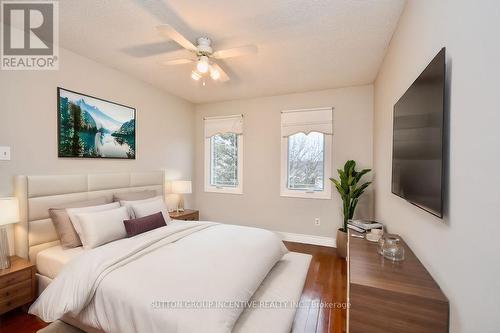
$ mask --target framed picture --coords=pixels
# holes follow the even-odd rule
[[[124,159],[135,159],[136,153],[136,110],[133,108],[58,87],[57,93],[58,97],[58,156],[70,158],[101,158]]]

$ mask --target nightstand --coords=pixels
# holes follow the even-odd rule
[[[36,293],[36,281],[35,277],[36,269],[35,265],[26,260],[16,256],[10,257],[12,267],[0,270],[0,314],[3,314],[11,310],[29,303],[35,299]]]
[[[181,212],[174,211],[169,213],[169,214],[172,219],[189,221],[188,220],[194,221],[198,221],[199,219],[199,211],[197,210],[192,210],[186,209],[185,211]]]

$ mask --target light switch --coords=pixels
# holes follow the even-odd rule
[[[9,147],[4,146],[0,146],[0,160],[11,160],[11,148]]]

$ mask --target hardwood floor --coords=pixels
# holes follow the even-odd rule
[[[346,311],[345,307],[346,303],[347,269],[346,260],[338,257],[334,248],[304,244],[297,243],[285,242],[285,244],[290,251],[311,254],[313,257],[310,265],[301,300],[301,304],[312,304],[308,307],[299,307],[296,314],[292,332],[295,333],[338,333],[345,332]],[[333,304],[333,308],[329,306]],[[322,308],[320,304],[324,305]]]
[[[284,242],[290,251],[310,254],[313,256],[300,302],[305,305],[298,308],[293,327],[292,333],[338,333],[345,332],[345,320],[346,312],[345,308],[346,290],[346,261],[337,257],[335,248],[288,242]],[[19,309],[0,316],[0,333],[29,333],[34,332],[48,325],[36,317],[28,314]]]
[[[19,308],[0,316],[0,333],[27,333],[36,332],[46,326],[47,324],[35,316],[28,314]]]

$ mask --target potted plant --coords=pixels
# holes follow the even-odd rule
[[[348,160],[345,164],[343,170],[338,168],[339,180],[330,177],[330,179],[335,185],[341,197],[343,204],[343,227],[338,229],[336,243],[337,241],[337,253],[340,257],[345,258],[347,254],[347,239],[348,221],[352,219],[360,196],[364,193],[364,191],[372,182],[366,182],[358,186],[358,184],[363,176],[364,175],[371,171],[371,169],[364,169],[359,172],[355,170],[356,164],[355,160]]]

